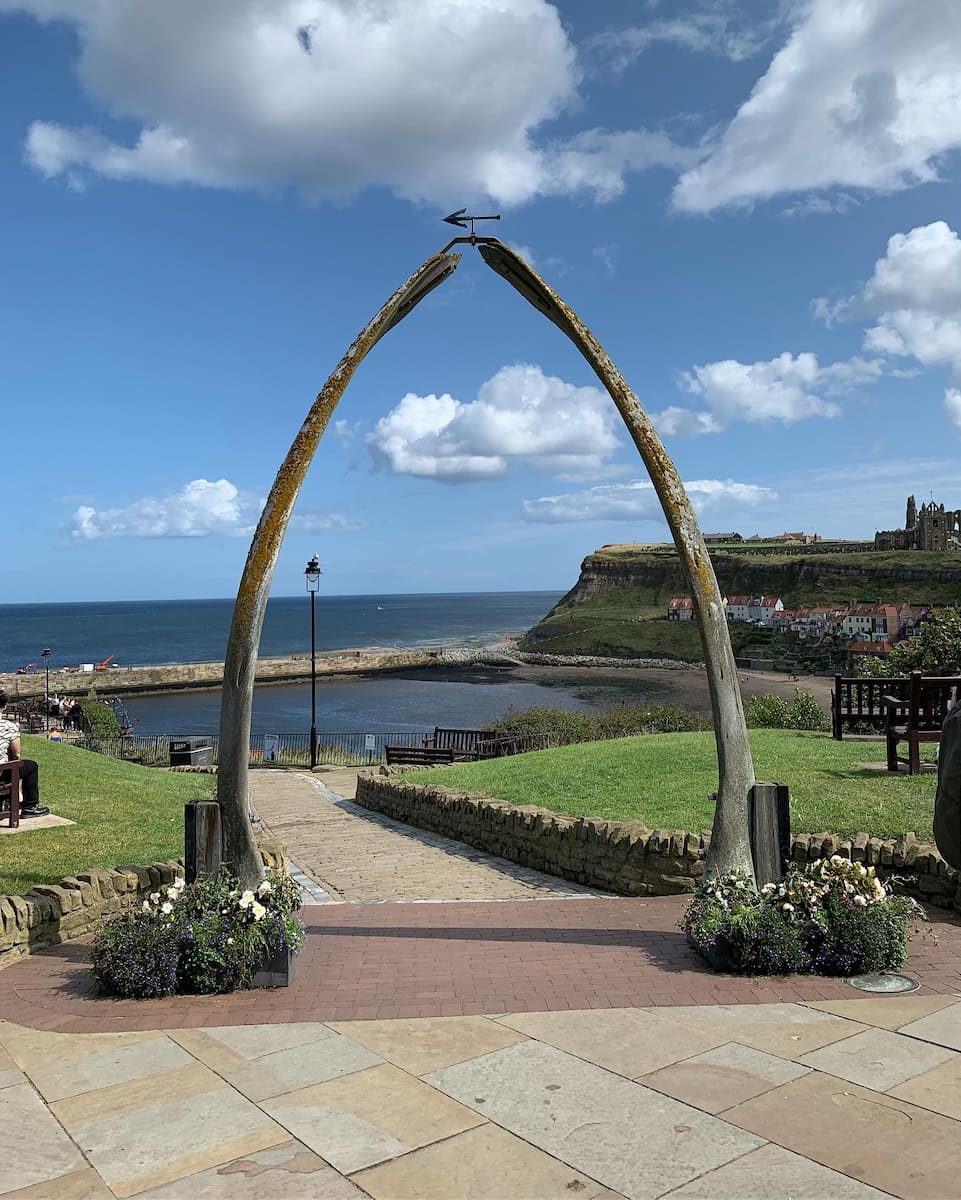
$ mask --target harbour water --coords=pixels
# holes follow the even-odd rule
[[[152,665],[223,660],[233,603],[228,600],[0,606],[0,669],[12,670],[32,662],[43,666],[40,649],[51,646],[51,667],[101,661],[111,654],[123,665]],[[478,727],[508,711],[543,705],[573,709],[594,708],[598,701],[569,688],[544,685],[494,670],[435,670],[369,677],[318,678],[317,725],[322,732],[416,732],[440,725]],[[533,626],[561,598],[558,592],[318,597],[316,613],[317,651],[369,647],[411,647],[448,644],[483,646]],[[124,703],[136,733],[213,734],[219,729],[219,690],[128,697]],[[255,692],[252,733],[285,732],[310,728],[310,684],[259,685]],[[309,602],[306,596],[270,600],[260,649],[263,656],[310,652]],[[102,694],[109,694],[109,670],[90,677]]]

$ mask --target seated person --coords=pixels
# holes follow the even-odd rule
[[[49,808],[41,806],[39,800],[38,764],[34,760],[21,759],[20,726],[13,722],[0,717],[0,764],[10,761],[21,760],[20,778],[23,795],[23,802],[20,812],[21,818],[39,817],[49,814]]]

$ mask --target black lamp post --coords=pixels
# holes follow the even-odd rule
[[[45,668],[45,727],[48,732],[51,724],[49,720],[50,714],[49,672],[49,661],[52,651],[49,647],[42,649],[41,655],[44,660]]]
[[[306,588],[310,598],[311,632],[311,716],[310,739],[310,764],[312,770],[317,766],[316,693],[315,621],[315,597],[319,587],[321,573],[317,554],[308,561],[305,571]]]

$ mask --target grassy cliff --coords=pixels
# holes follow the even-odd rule
[[[577,584],[539,624],[524,636],[522,649],[559,654],[580,654],[675,658],[693,662],[702,656],[694,622],[669,622],[664,618],[670,598],[690,593],[679,559],[673,549],[621,545],[602,548],[584,560]],[[953,552],[872,552],[752,553],[734,548],[711,554],[722,595],[777,595],[788,608],[857,601],[895,603],[961,603],[961,554]],[[735,652],[763,656],[770,633],[735,624],[730,628]]]

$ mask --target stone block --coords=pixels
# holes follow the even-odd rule
[[[50,897],[43,894],[35,889],[25,894],[24,899],[30,906],[32,914],[30,928],[36,927],[59,918],[60,913],[59,904]]]
[[[11,896],[3,895],[0,898],[0,929],[4,934],[9,933],[15,933],[18,927],[17,922],[16,911],[13,905]]]
[[[89,906],[93,903],[95,898],[93,890],[89,884],[84,884],[76,877],[71,876],[61,879],[61,886],[69,889],[78,895],[82,906]]]
[[[15,915],[16,925],[19,929],[26,930],[29,926],[29,907],[21,895],[11,895],[9,899],[14,909]]]
[[[34,890],[56,902],[59,910],[54,916],[55,920],[81,906],[80,898],[78,894],[58,885],[38,885]]]
[[[656,885],[658,894],[665,895],[683,894],[693,892],[694,888],[694,880],[687,876],[661,874],[656,877]]]
[[[869,839],[868,833],[857,833],[853,839],[852,856],[853,861],[858,862],[864,862],[866,854],[866,850]]]

